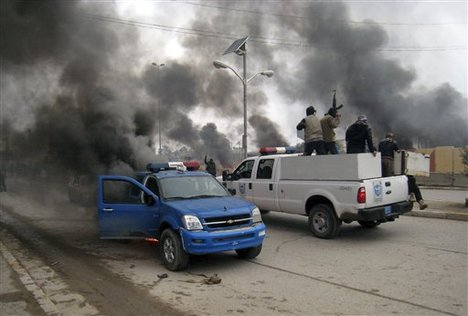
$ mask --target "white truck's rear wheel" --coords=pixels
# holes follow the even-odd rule
[[[330,205],[326,204],[317,204],[310,210],[309,214],[309,218],[308,222],[313,234],[317,237],[326,239],[330,239],[336,236],[338,232],[341,225],[341,220],[338,219],[333,209]]]

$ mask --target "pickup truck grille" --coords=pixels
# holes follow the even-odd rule
[[[232,227],[249,224],[251,220],[252,219],[250,214],[242,214],[240,215],[235,215],[223,217],[221,217],[205,218],[205,224],[210,228],[221,228]]]

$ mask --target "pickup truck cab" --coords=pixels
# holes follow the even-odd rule
[[[98,209],[100,239],[141,239],[154,238],[159,240],[162,260],[167,269],[175,271],[185,269],[189,263],[189,255],[196,255],[235,250],[240,258],[254,258],[260,253],[265,235],[265,229],[259,209],[251,202],[233,196],[211,175],[205,172],[174,170],[166,164],[149,164],[146,172],[138,173],[135,179],[127,176],[103,175],[98,177]]]
[[[314,235],[320,238],[332,238],[336,236],[342,223],[350,223],[357,220],[363,227],[372,228],[384,222],[394,221],[400,215],[411,210],[413,204],[409,201],[406,175],[381,178],[380,152],[375,156],[368,154],[329,155],[317,156],[300,156],[296,154],[283,154],[265,155],[247,158],[230,174],[224,173],[223,183],[232,194],[246,199],[256,204],[262,212],[274,211],[308,216],[309,227]]]

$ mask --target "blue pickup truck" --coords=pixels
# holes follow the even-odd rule
[[[196,255],[235,250],[239,258],[253,259],[260,254],[266,230],[259,209],[252,203],[233,196],[211,175],[206,172],[175,170],[166,164],[148,164],[146,172],[138,173],[135,179],[127,176],[103,175],[98,177],[98,209],[100,239],[139,239],[154,238],[159,240],[162,260],[167,269],[174,271],[185,269],[189,263],[189,255]]]

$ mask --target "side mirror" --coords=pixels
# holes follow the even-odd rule
[[[228,173],[228,170],[223,170],[222,173],[222,180],[225,181],[226,181]]]

